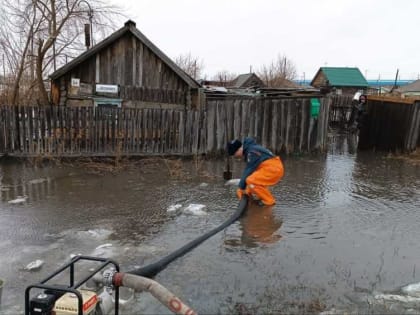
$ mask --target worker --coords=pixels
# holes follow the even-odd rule
[[[237,139],[230,141],[227,145],[227,151],[229,155],[239,158],[243,157],[246,162],[246,167],[238,184],[237,195],[240,200],[243,194],[247,194],[249,196],[261,206],[269,206],[275,204],[275,200],[268,187],[277,184],[284,175],[284,170],[282,162],[280,158],[276,156],[269,150],[257,144],[254,139],[246,137],[243,142]]]
[[[352,132],[356,132],[361,129],[366,119],[366,102],[367,98],[366,95],[362,94],[359,98],[358,103],[357,101],[353,101],[352,109],[351,114],[349,119],[349,123],[350,129]]]
[[[356,119],[357,123],[357,128],[360,130],[363,126],[365,124],[367,111],[366,110],[366,103],[367,99],[366,95],[361,95],[359,99],[358,110]]]

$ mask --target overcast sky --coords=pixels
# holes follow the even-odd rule
[[[254,73],[264,64],[268,64],[280,54],[291,60],[295,64],[299,80],[304,77],[310,81],[321,66],[358,67],[368,79],[394,79],[398,68],[400,79],[418,79],[420,71],[420,0],[205,0],[112,0],[118,5],[126,9],[127,17],[135,21],[138,29],[166,54],[173,59],[181,54],[189,53],[204,62],[204,72],[208,78],[220,71],[225,70],[239,74],[249,72],[251,65]]]

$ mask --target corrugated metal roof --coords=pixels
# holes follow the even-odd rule
[[[321,67],[319,71],[322,71],[329,82],[331,86],[339,86],[364,87],[368,87],[368,83],[358,68],[340,67]]]
[[[398,91],[403,92],[401,93],[412,92],[420,92],[420,80],[416,80],[410,84],[408,84],[399,88]]]

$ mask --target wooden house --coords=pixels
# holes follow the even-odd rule
[[[357,92],[361,90],[365,92],[368,88],[369,84],[368,83],[358,68],[344,67],[321,67],[317,72],[310,85],[323,91],[341,95],[353,95]]]
[[[254,73],[245,73],[247,74],[242,74],[240,75],[231,82],[227,85],[231,88],[260,88],[265,87],[265,85],[261,79]]]
[[[50,75],[51,83],[51,97],[53,104],[64,106],[110,106],[140,108],[195,108],[199,103],[199,92],[200,84],[188,75],[137,29],[134,21],[128,20],[123,27]]]

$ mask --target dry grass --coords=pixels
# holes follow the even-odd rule
[[[241,315],[271,314],[277,314],[275,315],[286,314],[307,314],[309,315],[318,314],[326,310],[326,306],[323,302],[318,299],[315,299],[310,301],[298,301],[278,302],[278,303],[271,301],[269,304],[271,305],[264,305],[263,307],[255,305],[247,305],[243,303],[236,303],[233,307],[232,314]]]
[[[176,160],[168,159],[162,159],[165,164],[166,168],[167,167],[170,178],[174,179],[183,180],[187,180],[191,178],[191,174],[186,170],[184,169],[183,164],[181,159],[174,159]]]
[[[416,165],[420,165],[420,150],[417,150],[409,154],[390,154],[389,157],[391,158],[403,160]]]
[[[66,160],[61,163],[64,165],[74,167],[81,167],[86,169],[87,173],[91,174],[102,175],[108,173],[117,173],[127,168],[129,164],[128,161],[120,158],[79,158],[72,160]]]
[[[157,156],[144,158],[129,158],[121,154],[116,154],[115,157],[84,157],[64,158],[42,155],[24,160],[34,166],[57,165],[72,167],[84,168],[88,174],[101,175],[109,173],[117,173],[126,170],[131,167],[138,167],[144,173],[151,173],[161,169],[167,169],[168,175],[171,179],[184,180],[192,179],[193,175],[210,180],[215,179],[221,176],[220,174],[213,174],[206,169],[205,158],[197,155],[193,157],[192,163],[185,164],[183,158],[166,158]],[[116,151],[120,152],[121,150]]]

